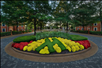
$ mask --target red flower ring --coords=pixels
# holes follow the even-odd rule
[[[84,40],[80,41],[74,41],[77,42],[85,47],[85,49],[89,48],[90,46],[90,44],[88,40]]]

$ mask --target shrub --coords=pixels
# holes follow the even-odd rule
[[[5,32],[1,33],[1,36],[6,36],[11,35],[11,32]]]
[[[23,36],[15,38],[15,39],[12,41],[17,43],[24,42],[28,42],[32,40],[35,41],[36,39],[37,38],[33,35],[29,35],[31,36]]]
[[[101,35],[102,35],[102,30],[101,32],[99,31],[90,31],[90,34]]]
[[[77,32],[84,33],[88,33],[88,31],[86,31],[82,30],[84,31],[80,30]]]
[[[13,36],[15,34],[21,34],[23,32],[21,31],[12,31]]]
[[[39,39],[51,37],[60,37],[68,39],[70,39],[70,37],[68,33],[59,32],[51,31],[49,32],[45,32],[37,33],[36,36],[37,41]]]

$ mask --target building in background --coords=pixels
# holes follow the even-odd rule
[[[85,25],[84,30],[95,31],[102,31],[101,29],[102,27],[101,28],[101,23],[96,23],[92,24],[92,26],[86,26]],[[81,26],[77,26],[79,27],[75,27],[75,30],[83,30],[83,27]]]
[[[0,25],[1,31],[0,32],[10,32],[10,30],[15,31],[17,31],[17,30],[16,26],[9,26],[9,28],[6,24],[2,23],[1,22],[1,27]],[[25,26],[24,25],[20,25],[19,27],[18,25],[18,31],[26,31],[25,30]]]

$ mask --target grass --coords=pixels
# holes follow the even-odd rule
[[[36,39],[37,38],[33,35],[29,35],[31,36],[23,36],[15,38],[15,39],[12,41],[17,43],[24,42],[28,42],[32,40],[35,41]]]
[[[76,35],[70,35],[71,39],[71,40],[75,41],[84,40],[88,40],[88,38],[82,36]]]

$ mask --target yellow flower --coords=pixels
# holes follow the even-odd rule
[[[51,37],[48,38],[52,43],[53,41]]]
[[[27,51],[31,51],[32,49],[32,47],[27,47]]]
[[[65,48],[68,49],[69,52],[71,52],[71,48],[68,46]]]
[[[78,50],[79,52],[80,47],[79,49],[79,46],[76,45],[75,47],[77,52]]]
[[[53,47],[57,53],[61,53],[61,48],[57,45],[59,44],[55,44]]]
[[[73,45],[72,47],[72,52],[75,52],[76,50],[76,49]]]
[[[47,50],[48,50],[48,46],[45,46],[44,49]]]
[[[26,51],[27,50],[27,46],[24,46],[23,51]]]
[[[50,53],[47,46],[45,46],[43,50],[42,48],[39,52],[41,54],[49,54]]]

